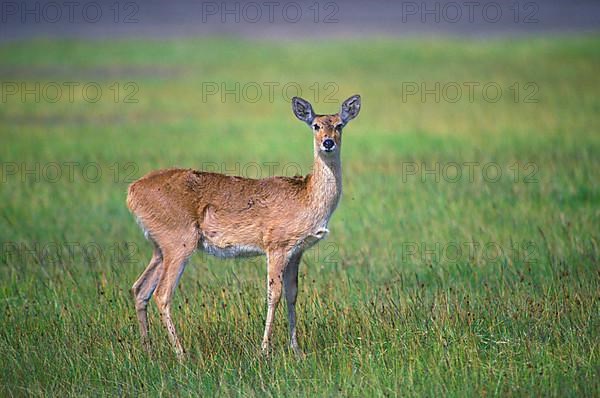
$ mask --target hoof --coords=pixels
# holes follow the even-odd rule
[[[272,349],[269,343],[267,343],[263,342],[261,346],[261,356],[266,359],[270,359]]]
[[[306,358],[306,356],[304,352],[297,346],[292,346],[289,348],[291,348],[295,356],[298,360],[302,360]]]

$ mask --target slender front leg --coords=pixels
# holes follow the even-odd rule
[[[298,287],[298,276],[299,264],[302,256],[301,252],[291,256],[284,270],[283,279],[288,312],[288,318],[290,337],[290,346],[297,356],[301,357],[303,354],[297,342],[296,325],[296,303]]]
[[[282,288],[283,272],[285,263],[286,253],[281,250],[272,250],[267,253],[267,266],[268,270],[267,285],[267,312],[264,335],[261,347],[263,354],[269,356],[270,341],[275,311],[280,300]]]

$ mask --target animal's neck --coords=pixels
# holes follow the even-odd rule
[[[342,192],[342,178],[340,152],[339,149],[333,154],[329,156],[322,154],[315,143],[313,171],[308,187],[311,208],[321,217],[326,224],[337,205]]]

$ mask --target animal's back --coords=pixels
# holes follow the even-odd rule
[[[303,204],[306,178],[273,177],[259,180],[187,169],[167,169],[151,172],[130,185],[128,192],[127,204],[146,232],[155,240],[171,240],[166,236],[193,228],[197,231],[199,241],[204,240],[204,248],[216,255],[225,255],[229,252],[216,253],[215,248],[240,247],[259,248],[264,251],[264,240],[273,241],[272,235],[290,227],[282,222],[288,218],[285,213],[298,212]],[[232,256],[240,254],[240,250],[230,250]]]

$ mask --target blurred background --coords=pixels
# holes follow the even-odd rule
[[[102,0],[90,2],[62,2],[42,0],[38,1],[3,1],[1,30],[2,40],[10,40],[41,37],[82,38],[151,38],[158,39],[192,37],[217,37],[222,36],[277,40],[287,40],[317,38],[405,37],[409,36],[427,37],[448,35],[477,38],[531,34],[552,34],[596,32],[600,24],[600,4],[593,0],[580,0],[512,1],[508,0],[482,1],[400,1],[384,0],[362,1],[358,0],[336,1],[199,1],[181,0],[168,2],[156,0],[136,2]]]
[[[0,320],[0,395],[68,395],[417,396],[599,396],[599,335],[600,109],[600,2],[591,0],[503,1],[120,1],[0,1]],[[292,115],[291,97],[302,96],[321,114],[337,112],[342,101],[356,93],[362,96],[362,113],[344,129],[343,162],[344,196],[329,225],[330,237],[305,254],[300,270],[299,332],[306,359],[298,362],[286,349],[285,305],[277,312],[274,358],[268,363],[257,356],[265,313],[264,258],[223,261],[199,253],[191,259],[174,298],[174,319],[189,356],[187,362],[176,362],[152,304],[150,315],[154,354],[142,352],[129,289],[150,259],[151,249],[125,206],[127,185],[154,169],[183,167],[255,178],[311,173],[312,139],[311,130]]]

